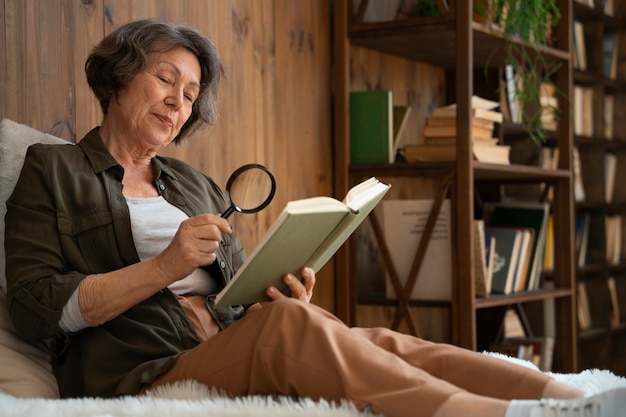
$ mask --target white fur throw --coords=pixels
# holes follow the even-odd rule
[[[375,415],[368,412],[360,412],[350,403],[332,404],[325,401],[313,401],[309,399],[296,399],[280,396],[251,396],[231,398],[209,390],[204,386],[192,380],[177,384],[163,387],[158,391],[142,397],[126,397],[115,399],[75,399],[67,400],[19,399],[0,392],[0,414],[4,417],[110,417],[170,417],[207,417],[261,417],[265,416],[280,417],[298,416],[303,417],[362,417]]]
[[[359,412],[349,401],[337,405],[322,401],[317,402],[309,399],[296,399],[279,396],[252,396],[233,398],[221,395],[215,391],[211,391],[201,384],[191,381],[186,381],[178,384],[162,387],[143,397],[125,397],[111,400],[93,399],[50,400],[42,399],[19,399],[0,392],[0,415],[7,417],[88,417],[128,417],[179,416],[192,417],[199,416],[226,417],[262,416],[283,417],[291,416],[308,417],[357,417],[374,416],[369,412]],[[618,387],[626,387],[626,378],[620,377],[608,371],[596,370],[586,370],[577,374],[552,374],[557,380],[590,393],[595,393]],[[521,363],[530,367],[534,365],[501,355],[489,353],[505,360]]]

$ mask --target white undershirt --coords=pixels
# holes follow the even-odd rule
[[[143,261],[154,257],[164,251],[175,235],[180,223],[189,218],[184,212],[167,202],[162,196],[146,198],[126,197],[130,213],[131,225],[134,242],[140,259]],[[217,283],[205,269],[196,269],[191,275],[168,286],[169,289],[178,294],[185,294],[208,295],[217,287]]]
[[[154,257],[163,251],[169,244],[173,238],[181,222],[189,218],[184,212],[167,202],[162,196],[148,198],[126,197],[130,215],[132,235],[139,258],[143,261]],[[181,295],[185,294],[208,295],[217,288],[217,282],[206,270],[198,268],[190,275],[168,286],[171,291]],[[80,311],[78,300],[78,289],[76,289],[64,307],[59,324],[64,331],[78,331],[88,327]]]

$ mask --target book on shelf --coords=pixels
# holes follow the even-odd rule
[[[426,122],[426,126],[439,127],[456,127],[457,122],[457,118],[454,116],[446,117],[442,117],[432,116],[427,118]],[[481,117],[471,117],[471,126],[475,127],[489,130],[489,136],[490,138],[493,131],[495,122],[493,120],[480,118]]]
[[[616,281],[614,277],[609,277],[607,280],[607,285],[609,290],[610,302],[610,312],[609,310],[610,318],[610,324],[612,328],[616,328],[620,326],[621,322],[621,314],[619,300],[617,292]]]
[[[621,259],[622,239],[622,219],[621,215],[610,215],[605,217],[606,254],[606,261],[613,266],[619,264]]]
[[[426,137],[438,138],[453,138],[457,136],[457,125],[440,126],[426,125],[423,129],[423,135],[426,139]],[[493,136],[493,128],[487,128],[474,125],[471,125],[469,134],[472,139],[481,138],[486,138],[491,139]]]
[[[608,140],[614,140],[615,111],[615,95],[610,93],[606,93],[604,97],[604,111],[603,115],[604,129],[604,138]]]
[[[592,321],[589,304],[589,300],[587,292],[586,285],[584,282],[577,282],[577,314],[578,322],[580,330],[586,330],[590,329],[592,325]]]
[[[485,224],[488,226],[499,226],[521,228],[530,228],[534,229],[534,233],[532,247],[530,257],[530,267],[528,273],[526,290],[537,290],[540,286],[540,277],[543,266],[547,225],[550,209],[549,204],[545,203],[521,202],[501,203],[489,203],[485,204]]]
[[[484,222],[481,218],[473,220],[474,256],[475,297],[485,297],[491,294],[492,281],[493,277],[493,269],[496,237],[486,235]]]
[[[611,203],[613,199],[615,184],[615,179],[617,167],[618,159],[617,155],[612,153],[604,153],[604,189],[605,193],[604,198],[606,203]]]
[[[401,200],[387,200],[382,202],[384,238],[391,255],[391,260],[403,286],[407,282],[420,242],[424,235],[425,228],[434,200],[430,199],[403,199]],[[437,216],[435,226],[430,237],[426,237],[428,245],[411,294],[410,299],[431,300],[451,300],[451,266],[452,262],[451,251],[451,222],[450,199],[445,199]],[[393,299],[397,298],[396,294],[389,278],[386,279],[387,297]]]
[[[543,169],[554,170],[558,169],[559,151],[559,147],[543,146],[541,148],[540,161],[540,165]]]
[[[593,102],[593,89],[585,86],[575,85],[573,88],[574,93],[573,106],[574,134],[581,136],[588,136],[590,137],[594,135],[593,122],[594,107]]]
[[[457,137],[453,136],[449,137],[424,137],[423,145],[455,145],[457,142]],[[476,137],[472,137],[472,143],[481,146],[494,146],[498,145],[498,138]]]
[[[456,146],[458,137],[456,112],[457,108],[456,103],[436,108],[426,121],[426,125],[423,129],[423,143],[418,145],[408,145],[403,150],[406,162],[428,162],[451,161],[456,160]],[[502,122],[502,114],[496,110],[500,103],[477,96],[472,96],[471,101],[471,117],[469,130],[473,159],[482,162],[504,164],[510,164],[510,147],[506,145],[498,145],[498,139],[493,137],[494,122]]]
[[[485,145],[479,142],[472,143],[472,149],[473,157],[476,161],[481,162],[508,165],[510,164],[510,146],[506,145],[499,145],[487,144]]]
[[[614,14],[615,4],[615,0],[603,0],[602,4],[603,6],[604,13],[609,16],[613,16]]]
[[[393,96],[391,90],[370,90],[350,92],[350,163],[355,164],[384,163],[393,163],[395,159],[394,151],[393,118]]]
[[[502,327],[503,327],[502,339],[523,338],[527,337],[526,329],[521,319],[517,308],[513,307],[510,307],[506,309],[503,319]]]
[[[539,100],[541,108],[541,124],[544,129],[556,131],[558,128],[558,109],[559,109],[555,86],[551,83],[543,82],[540,87],[540,95]]]
[[[539,161],[539,166],[544,169],[549,170],[557,170],[559,161],[559,147],[542,146],[540,150]],[[540,190],[540,195],[544,195],[547,188],[547,194],[545,194],[545,201],[549,202],[553,201],[554,190],[552,186],[546,183],[542,183],[539,188]]]
[[[422,144],[424,145],[407,145],[403,150],[404,157],[407,162],[433,162],[452,161],[456,160],[456,145],[452,144],[442,145]],[[510,164],[510,147],[506,145],[495,145],[491,144],[485,145],[475,141],[471,146],[473,159],[480,162],[503,164]]]
[[[486,294],[491,294],[492,290],[493,276],[495,264],[495,257],[497,245],[496,237],[492,236],[487,236],[485,233],[485,237],[484,241],[485,245],[486,269],[485,290]]]
[[[317,272],[333,255],[384,196],[391,186],[371,178],[351,188],[343,201],[324,196],[292,201],[288,203],[232,279],[216,297],[215,304],[220,307],[238,304],[249,304],[269,299],[265,293],[266,288],[272,285],[282,291],[287,290],[282,277],[287,273],[292,273],[298,276],[303,267],[309,267]]]
[[[496,110],[500,105],[500,103],[495,101],[489,100],[475,95],[471,97],[470,114],[471,117],[489,120],[493,122],[500,123],[504,120],[501,112]],[[457,111],[457,107],[456,102],[442,107],[435,108],[432,113],[432,117],[456,117]]]
[[[521,228],[522,235],[522,239],[520,247],[520,251],[518,261],[516,267],[513,286],[513,291],[516,292],[524,291],[528,288],[528,284],[532,246],[534,239],[534,234],[535,232],[533,228]]]
[[[543,337],[525,337],[509,338],[505,339],[499,343],[493,344],[489,347],[491,351],[501,353],[511,357],[522,359],[532,363],[544,372],[551,372],[554,353],[554,338],[549,336]]]
[[[603,38],[603,51],[604,57],[603,61],[604,75],[607,79],[615,80],[617,76],[618,54],[618,47],[619,37],[617,33],[613,32],[614,33],[606,33]]]
[[[494,254],[494,260],[493,273],[491,283],[491,293],[498,294],[510,294],[513,292],[516,269],[518,262],[522,240],[522,230],[517,228],[505,227],[493,227],[485,226],[485,235],[494,237],[496,242]]]
[[[555,249],[554,234],[554,218],[552,214],[548,218],[546,234],[546,240],[544,256],[544,264],[543,269],[547,271],[552,271],[554,268],[554,253]]]
[[[404,137],[404,134],[407,128],[408,122],[412,113],[412,107],[408,106],[394,105],[393,108],[393,155],[394,161],[399,149],[402,145]]]
[[[576,263],[578,267],[584,267],[587,262],[587,250],[589,238],[590,222],[591,218],[589,213],[583,213],[579,212],[576,216],[575,223],[575,243]]]
[[[408,106],[398,105],[393,105],[393,93],[389,90],[370,90],[366,91],[350,92],[350,161],[354,164],[383,163],[393,163],[404,138],[412,108]]]
[[[572,24],[573,24],[573,28],[572,32],[573,36],[573,49],[572,53],[573,63],[574,68],[583,71],[587,70],[587,62],[586,43],[583,23],[575,19]]]
[[[585,201],[586,197],[586,192],[585,192],[582,169],[582,165],[579,148],[575,144],[572,148],[572,160],[573,182],[574,182],[573,187],[574,200],[577,202]]]
[[[519,70],[512,65],[505,65],[504,78],[504,85],[506,93],[505,98],[505,104],[507,108],[508,120],[514,123],[521,123],[523,110],[518,98],[518,90],[520,90],[521,77],[517,73]]]

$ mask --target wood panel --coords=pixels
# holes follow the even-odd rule
[[[2,96],[2,117],[8,117],[40,129],[44,128],[48,131],[68,139],[73,139],[75,102],[70,88],[74,70],[71,23],[72,19],[72,2],[57,0],[43,2],[27,1],[22,2],[7,0],[4,4],[4,29],[2,42],[5,46],[3,59],[5,63]]]
[[[214,129],[199,132],[187,144],[166,150],[166,154],[186,160],[214,177],[220,184],[225,185],[228,174],[243,163],[256,162],[264,164],[274,172],[279,186],[275,201],[259,215],[234,215],[232,219],[237,233],[247,250],[251,251],[288,200],[332,193],[330,2],[315,0],[187,0],[183,2],[160,0],[46,0],[0,0],[0,16],[4,29],[0,34],[0,118],[7,118],[76,141],[101,120],[99,106],[86,85],[83,67],[90,48],[112,30],[131,20],[153,18],[191,24],[213,39],[222,57],[224,72],[220,93],[220,116]],[[320,272],[314,302],[334,312],[333,270],[332,262]]]

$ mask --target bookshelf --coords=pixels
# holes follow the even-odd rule
[[[572,0],[559,0],[562,22],[557,29],[558,46],[541,48],[548,62],[560,64],[555,76],[556,88],[565,93],[558,98],[561,110],[560,129],[550,135],[550,142],[560,150],[557,169],[544,169],[537,166],[516,164],[504,165],[475,162],[470,152],[470,100],[479,82],[478,76],[489,62],[496,70],[503,61],[504,40],[499,34],[474,21],[471,2],[460,1],[448,2],[450,10],[442,16],[366,23],[357,20],[363,2],[335,1],[334,17],[335,125],[335,186],[337,195],[341,195],[357,180],[365,176],[402,180],[412,179],[432,181],[432,196],[450,198],[452,210],[452,297],[448,301],[369,299],[367,303],[385,308],[386,313],[396,323],[399,315],[407,319],[406,309],[416,306],[446,310],[445,319],[437,323],[449,334],[451,343],[470,349],[481,349],[494,337],[507,309],[521,305],[537,305],[541,311],[548,302],[554,309],[550,316],[555,331],[554,371],[571,372],[577,368],[574,249],[574,205],[572,193],[572,161],[573,125],[567,101],[572,89],[571,42]],[[422,62],[443,69],[446,75],[447,103],[457,103],[457,136],[456,159],[451,162],[427,163],[400,163],[350,166],[349,96],[354,68],[350,58],[351,48],[363,48],[380,52],[390,60],[402,59],[408,62]],[[550,184],[553,191],[551,210],[554,215],[554,233],[560,249],[555,252],[554,269],[546,279],[553,283],[552,287],[500,296],[476,298],[474,285],[473,222],[480,208],[480,198],[476,197],[482,188],[499,188],[505,184]],[[351,325],[359,322],[359,305],[365,302],[359,296],[355,257],[357,243],[352,240],[338,253],[336,264],[337,287],[336,294],[337,315]],[[520,128],[502,124],[503,137]],[[408,322],[409,332],[420,334]]]
[[[580,28],[576,41],[584,40],[584,48],[586,65],[574,65],[573,78],[574,88],[586,91],[591,97],[585,104],[574,103],[575,118],[589,115],[586,129],[575,130],[574,143],[581,156],[581,172],[584,197],[576,201],[576,218],[583,224],[588,221],[588,232],[584,235],[582,226],[576,228],[576,238],[581,241],[583,255],[577,254],[577,283],[581,294],[586,293],[587,303],[583,297],[578,297],[578,369],[595,368],[609,369],[618,374],[626,375],[626,359],[622,356],[626,346],[626,322],[624,314],[626,295],[626,252],[622,245],[626,215],[626,189],[619,180],[624,174],[623,168],[626,163],[626,141],[624,115],[618,108],[626,103],[626,75],[617,63],[617,59],[624,56],[626,8],[619,2],[614,2],[613,10],[605,10],[605,2],[596,2],[591,5],[581,2],[574,2],[574,18]],[[583,48],[575,44],[574,49],[579,48],[579,55]],[[615,304],[617,316],[612,319]]]

